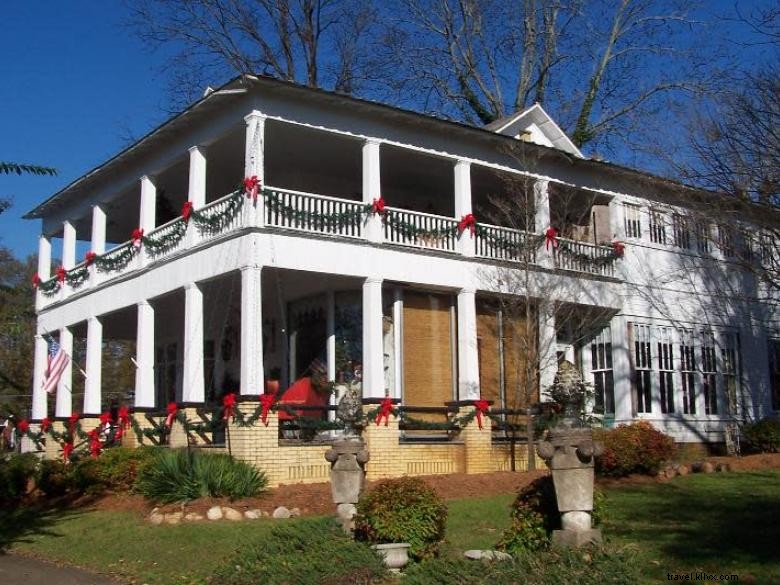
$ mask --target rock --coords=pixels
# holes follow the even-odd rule
[[[219,520],[223,518],[223,514],[221,506],[213,506],[208,510],[206,515],[209,520]]]
[[[301,514],[301,512],[299,508],[297,507],[295,507],[290,510],[291,517],[299,517]]]
[[[676,470],[678,475],[683,476],[687,475],[690,473],[690,469],[685,465],[680,465]]]
[[[162,524],[164,520],[164,516],[156,511],[156,508],[148,517],[148,521],[153,524],[156,525]]]
[[[222,506],[222,512],[225,519],[232,521],[239,521],[243,520],[243,514],[240,512],[232,508]]]
[[[281,519],[290,518],[292,514],[286,507],[280,506],[275,509],[272,514],[272,518]]]
[[[464,551],[464,555],[468,560],[500,561],[511,560],[512,556],[504,552],[493,550],[480,550],[475,549],[471,550]]]
[[[182,512],[175,512],[171,513],[165,513],[164,518],[165,523],[170,524],[178,524],[181,522],[184,515]]]
[[[700,471],[703,473],[712,473],[716,470],[714,464],[708,461],[706,461],[702,463]]]
[[[262,511],[258,509],[254,509],[250,510],[246,510],[244,513],[244,517],[249,520],[253,520],[258,519],[262,517]]]
[[[690,468],[693,473],[698,473],[702,472],[702,470],[703,462],[696,462],[692,463]]]
[[[731,465],[732,464],[726,463],[720,463],[716,466],[716,470],[719,472],[729,472],[732,470]]]
[[[184,520],[189,522],[192,521],[200,521],[204,520],[204,516],[202,514],[195,512],[191,512],[186,514],[185,513]]]
[[[261,512],[263,517],[270,517],[270,513],[264,510]]]

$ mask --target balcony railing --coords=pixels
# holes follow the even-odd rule
[[[443,250],[450,252],[456,252],[457,230],[458,221],[452,218],[425,213],[387,207],[387,213],[384,220],[384,234],[386,242],[396,244],[420,248]]]
[[[597,245],[558,237],[558,245],[554,255],[556,268],[613,277],[614,273],[613,261],[615,258],[615,250],[610,246]]]
[[[322,234],[345,238],[361,238],[366,236],[365,224],[379,211],[362,202],[271,187],[266,187],[254,203],[241,192],[231,193],[197,210],[192,210],[188,221],[180,217],[154,229],[144,236],[141,243],[129,240],[92,259],[94,265],[90,268],[83,263],[66,272],[64,281],[57,277],[39,283],[40,292],[52,301],[62,296],[55,294],[64,288],[65,294],[88,283],[93,285],[107,280],[191,246],[204,238],[208,239],[247,227],[257,226],[260,213],[265,225],[280,229]],[[382,216],[384,242],[388,244],[453,253],[459,253],[458,239],[463,228],[455,218],[390,207],[385,207]],[[475,256],[484,259],[532,264],[537,263],[537,251],[545,244],[542,236],[510,228],[477,223],[472,234],[462,236],[474,238]],[[558,238],[557,247],[553,247],[554,266],[559,269],[611,277],[614,273],[614,261],[618,256],[615,248]],[[186,237],[190,233],[197,234],[194,238]],[[87,277],[96,272],[94,278]]]

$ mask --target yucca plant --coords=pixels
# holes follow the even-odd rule
[[[228,497],[232,499],[255,496],[267,487],[267,478],[265,473],[244,462],[238,461],[226,454],[211,454],[183,449],[163,451],[156,457],[144,463],[139,470],[135,488],[147,498],[160,503],[171,503],[192,500],[201,497]]]

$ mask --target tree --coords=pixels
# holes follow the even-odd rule
[[[15,174],[20,175],[24,174],[56,176],[57,170],[53,168],[34,165],[0,161],[0,174]],[[6,198],[0,198],[0,215],[12,205],[10,199]]]
[[[166,64],[172,73],[171,84],[175,107],[188,104],[202,93],[206,86],[238,74],[263,74],[312,87],[321,87],[349,94],[358,91],[367,77],[365,45],[369,42],[376,15],[373,3],[359,0],[130,0],[131,15],[129,23],[141,39],[155,47],[173,48],[173,54]]]

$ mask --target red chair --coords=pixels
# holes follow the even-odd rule
[[[279,404],[292,406],[299,405],[314,407],[324,407],[328,404],[327,397],[316,391],[311,382],[311,377],[303,377],[297,381],[286,390],[282,394]],[[278,417],[280,421],[287,421],[292,420],[296,417],[306,417],[321,418],[325,412],[324,408],[322,410],[316,409],[295,410],[291,413],[283,409],[278,409]]]

